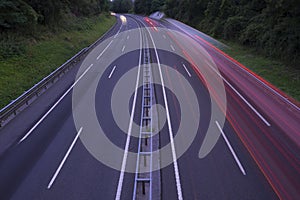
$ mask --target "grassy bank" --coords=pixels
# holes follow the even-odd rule
[[[23,44],[25,49],[24,52],[18,55],[0,58],[0,108],[1,108],[30,88],[44,77],[50,73],[83,48],[89,45],[95,41],[111,27],[115,22],[115,18],[102,15],[92,18],[78,19],[66,28],[65,29],[57,30],[55,33],[47,31],[40,33],[37,38],[21,38],[26,41]]]
[[[257,53],[255,49],[245,47],[232,42],[221,41],[227,45],[232,48],[224,50],[225,52],[238,61],[268,81],[287,94],[300,102],[300,71],[290,66],[286,63],[281,62],[273,58],[267,58]]]

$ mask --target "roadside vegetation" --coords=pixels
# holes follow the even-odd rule
[[[296,0],[238,0],[135,0],[133,4],[131,0],[115,0],[111,2],[107,0],[5,0],[0,0],[0,108],[13,100],[80,50],[90,44],[103,34],[115,21],[107,14],[110,9],[116,12],[133,12],[148,15],[156,11],[164,11],[168,17],[174,18],[184,22],[226,43],[232,47],[227,53],[276,86],[299,101],[300,92],[299,77],[300,66],[299,62],[300,56],[300,1]]]
[[[296,69],[285,62],[280,61],[279,59],[275,59],[270,57],[263,56],[258,52],[257,52],[255,48],[251,48],[243,46],[235,42],[228,42],[223,40],[222,42],[231,47],[227,49],[223,49],[223,51],[232,57],[263,78],[296,100],[300,102],[300,70]]]
[[[76,7],[68,1],[57,1],[47,0],[43,1],[27,0],[4,0],[0,2],[0,109],[27,90],[70,58],[83,48],[93,43],[115,23],[115,18],[110,16],[108,13],[108,1],[73,0],[72,3],[76,2]]]
[[[218,39],[224,39],[227,41],[234,41],[244,46],[254,48],[264,55],[269,57],[273,57],[284,61],[288,61],[291,66],[300,69],[299,61],[300,57],[300,0],[246,0],[189,0],[185,1],[171,0],[166,0],[164,9],[167,15],[180,20]]]
[[[132,13],[133,11],[133,4],[132,0],[113,0],[110,6],[111,8],[110,10],[117,13]]]
[[[134,0],[134,9],[135,13],[144,14],[149,14],[155,11],[164,11],[168,17],[177,19],[217,39],[221,40],[232,48],[226,52],[232,56],[252,70],[291,96],[300,101],[300,61],[300,0],[205,0]]]

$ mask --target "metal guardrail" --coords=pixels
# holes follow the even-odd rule
[[[104,38],[110,33],[117,23],[115,23],[106,33],[95,42],[89,46],[85,48],[80,51],[66,62],[43,79],[21,95],[6,106],[0,110],[0,128],[6,124],[32,103],[33,101],[43,93],[52,85],[64,74],[71,68],[79,62],[89,52],[98,44],[103,41]]]
[[[69,69],[75,65],[84,55],[87,50],[86,49],[88,48],[84,48],[74,56],[54,71],[31,88],[23,93],[23,94],[16,99],[0,110],[0,127],[1,127],[5,124],[12,119],[20,112],[32,102],[33,102],[36,97],[40,96],[43,92],[60,78],[62,74],[66,73]]]

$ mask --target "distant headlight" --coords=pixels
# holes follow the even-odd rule
[[[126,23],[127,21],[126,17],[122,15],[121,14],[120,18],[122,22],[122,23]]]

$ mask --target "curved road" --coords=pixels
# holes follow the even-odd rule
[[[300,199],[300,131],[300,108],[274,87],[235,61],[212,45],[212,41],[201,33],[175,20],[165,19],[160,21],[135,15],[117,15],[117,23],[105,36],[103,41],[88,54],[83,62],[79,63],[60,80],[12,121],[0,130],[0,199],[134,199],[148,199],[149,187],[152,188],[152,199]],[[152,161],[163,168],[151,173],[157,178],[143,189],[140,183],[135,191],[135,173],[137,158],[127,152],[139,152],[139,138],[135,137],[140,131],[139,123],[145,112],[143,105],[146,98],[142,88],[147,64],[151,71],[151,103],[156,104],[151,124],[158,130],[158,139],[152,145],[166,149]],[[100,133],[97,128],[90,125],[96,117],[107,139],[124,152],[117,154],[112,150],[102,148],[103,141],[97,139]],[[105,155],[117,167],[114,169],[104,162],[99,161],[97,156],[91,154],[92,149],[100,149],[99,155]],[[126,74],[130,74],[125,83],[120,81]],[[116,86],[120,93],[114,94]],[[165,164],[165,159],[171,162]],[[95,138],[87,141],[88,137]],[[117,96],[117,100],[112,99]]]

